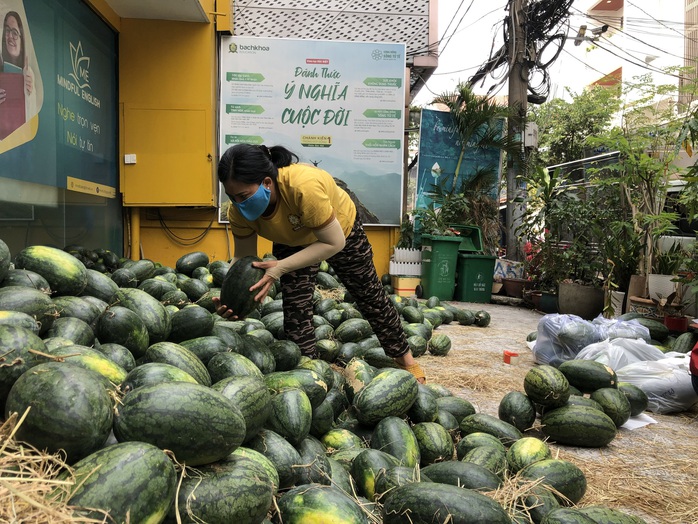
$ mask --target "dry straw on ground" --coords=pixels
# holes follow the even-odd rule
[[[58,479],[58,473],[68,468],[60,454],[46,454],[25,444],[18,444],[13,437],[23,418],[18,419],[17,414],[13,414],[0,427],[0,522],[30,524],[50,524],[105,523],[109,521],[75,516],[72,508],[49,496],[59,490],[66,489],[70,483]]]
[[[621,429],[616,437],[607,447],[599,449],[562,446],[550,443],[554,456],[573,462],[584,472],[588,483],[587,492],[578,505],[583,506],[600,504],[636,515],[653,524],[698,524],[698,492],[696,488],[696,471],[698,463],[696,459],[695,444],[698,440],[698,407],[682,414],[662,415],[647,413],[658,422],[632,431]],[[509,391],[523,391],[523,380],[527,371],[535,364],[532,353],[526,343],[526,335],[536,328],[535,317],[529,323],[509,320],[511,308],[486,305],[492,314],[493,324],[487,328],[450,324],[437,328],[438,332],[447,334],[452,340],[452,349],[446,357],[422,356],[420,361],[426,372],[429,382],[446,386],[455,394],[469,400],[478,411],[497,416],[499,400]],[[502,358],[503,350],[516,351],[520,356],[516,365],[505,365]],[[545,439],[544,435],[535,427],[527,434]]]

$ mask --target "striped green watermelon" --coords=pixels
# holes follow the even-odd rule
[[[531,368],[524,377],[524,389],[531,401],[545,407],[559,407],[565,405],[570,395],[569,388],[569,382],[563,373],[554,367],[549,365],[541,365]]]
[[[11,262],[11,253],[6,243],[0,238],[0,284],[2,283],[6,276],[9,270]]]
[[[144,358],[144,362],[158,362],[170,364],[180,368],[187,372],[201,384],[209,387],[212,383],[210,375],[206,367],[201,360],[193,352],[182,346],[173,342],[159,342],[149,346],[145,353]]]
[[[442,461],[452,460],[454,453],[454,445],[450,435],[443,426],[435,422],[423,422],[413,425],[412,430],[418,443],[420,454],[420,465],[425,466]]]
[[[475,491],[455,486],[433,482],[427,483],[409,483],[396,488],[387,495],[383,509],[383,524],[402,524],[422,522],[447,522],[451,524],[471,524],[475,522],[480,522],[490,524],[511,524],[511,519],[501,505],[492,499]]]
[[[40,450],[46,449],[50,453],[65,450],[69,464],[78,461],[102,447],[112,429],[112,401],[105,388],[102,377],[94,372],[70,363],[54,361],[36,365],[20,376],[10,390],[5,407],[5,418],[15,412],[22,416],[27,409],[32,408],[14,436],[17,440],[27,442]]]
[[[501,400],[498,409],[498,418],[511,424],[521,431],[525,431],[533,426],[536,418],[536,410],[534,404],[524,393],[517,391],[510,391]]]
[[[174,502],[177,485],[177,476],[174,465],[165,452],[150,444],[142,442],[126,442],[112,445],[96,451],[73,465],[72,475],[63,475],[63,480],[71,480],[75,483],[66,492],[66,503],[75,506],[106,511],[115,522],[161,522]],[[104,518],[104,512],[92,510],[80,510],[76,514],[100,520]]]
[[[628,399],[625,393],[616,388],[607,387],[598,389],[591,393],[590,398],[600,404],[603,410],[613,421],[617,428],[621,426],[630,418],[631,412],[631,407]]]
[[[269,477],[274,487],[274,495],[277,491],[279,486],[279,477],[277,469],[269,459],[261,453],[248,447],[240,446],[234,451],[232,455],[241,456],[246,457],[258,463],[265,471]]]
[[[474,414],[476,411],[471,402],[463,398],[454,396],[444,396],[437,399],[437,406],[440,411],[449,411],[456,419],[460,423],[466,416]]]
[[[617,429],[613,420],[601,410],[587,406],[567,405],[545,413],[541,418],[542,432],[552,440],[561,444],[586,447],[602,447],[608,444],[615,438]]]
[[[393,489],[404,484],[415,482],[428,482],[431,480],[418,468],[414,468],[402,466],[392,466],[385,469],[381,469],[375,477],[375,492],[377,500],[381,500]]]
[[[180,382],[198,383],[194,377],[182,369],[167,363],[153,362],[140,364],[130,371],[120,385],[121,391],[125,393],[142,386],[151,385],[169,381]]]
[[[0,408],[4,409],[4,405],[11,388],[18,378],[30,368],[45,360],[32,351],[44,353],[48,352],[42,339],[34,332],[23,327],[8,325],[0,325]]]
[[[275,486],[266,469],[258,462],[251,458],[233,453],[220,461],[199,467],[184,477],[178,490],[177,498],[178,504],[170,510],[169,520],[175,522],[177,510],[182,523],[258,523],[263,520],[272,504]]]
[[[100,342],[107,343],[111,342],[121,344],[131,351],[136,358],[140,358],[145,354],[150,342],[148,330],[145,324],[138,314],[130,309],[119,305],[113,305],[105,310],[97,319],[95,332]]]
[[[350,473],[357,486],[359,494],[371,501],[375,500],[376,493],[375,488],[375,479],[380,470],[400,465],[399,460],[392,455],[383,451],[376,449],[365,449],[358,452],[351,462]]]
[[[556,490],[571,503],[575,504],[581,500],[587,489],[587,481],[585,476],[581,469],[571,462],[560,459],[546,459],[532,463],[521,471],[523,478],[534,480],[540,479],[543,484],[550,486]]]
[[[479,446],[469,451],[463,458],[462,461],[476,464],[487,469],[499,477],[503,477],[507,467],[507,463],[506,452],[498,446]]]
[[[560,507],[553,509],[542,519],[541,524],[597,524],[597,521],[584,514],[575,508]]]
[[[618,389],[624,393],[630,404],[630,416],[633,417],[639,415],[647,409],[648,405],[648,398],[646,393],[642,389],[635,385],[627,382],[618,382]]]
[[[639,517],[609,507],[598,505],[592,505],[583,507],[577,508],[579,512],[586,516],[591,518],[596,524],[600,523],[625,524],[646,524],[645,520]]]
[[[361,506],[350,496],[333,486],[322,486],[315,483],[297,486],[283,494],[278,500],[278,519],[285,524],[295,524],[328,523],[333,522],[345,524],[368,524],[369,520]]]
[[[242,376],[247,375],[262,378],[262,374],[258,367],[250,360],[246,357],[237,353],[227,352],[222,352],[211,357],[206,366],[213,384],[232,376]]]
[[[514,473],[523,469],[532,463],[552,458],[551,450],[545,442],[535,437],[524,437],[513,443],[507,451],[506,456],[509,469]]]
[[[417,398],[418,392],[418,383],[414,375],[404,370],[398,369],[386,369],[378,374],[364,387],[355,396],[352,403],[356,411],[359,422],[366,425],[374,425],[384,418],[390,416],[404,416]]]
[[[281,390],[272,396],[270,403],[271,410],[264,426],[289,440],[292,445],[297,446],[309,435],[312,419],[313,408],[307,395],[301,388],[290,388]]]
[[[71,254],[56,248],[40,245],[34,245],[21,250],[15,257],[15,267],[19,269],[26,269],[36,272],[45,278],[56,295],[69,295],[76,296],[81,294],[87,285],[87,269],[83,263]]]
[[[489,433],[479,432],[474,432],[462,436],[456,446],[456,455],[458,460],[462,460],[468,452],[477,447],[483,446],[500,447],[504,452],[506,449],[500,440],[495,436]]]
[[[448,484],[478,491],[492,491],[497,489],[501,486],[502,482],[498,475],[481,465],[473,462],[450,460],[431,464],[420,469],[420,474],[426,475],[431,481],[444,484]]]
[[[5,311],[17,311],[27,314],[36,320],[40,326],[40,334],[45,333],[51,326],[55,318],[58,317],[57,307],[48,295],[36,289],[20,286],[8,286],[6,287],[0,287],[0,310]]]
[[[38,335],[40,331],[40,325],[36,319],[25,313],[20,311],[0,311],[0,326],[9,326],[25,328]]]
[[[488,433],[498,438],[504,445],[509,445],[522,437],[521,432],[511,424],[486,413],[476,413],[467,416],[461,421],[460,426],[461,434],[465,435],[476,432],[481,432]]]
[[[114,434],[118,441],[144,441],[173,452],[178,461],[190,466],[196,466],[217,461],[232,453],[243,441],[245,434],[245,421],[239,409],[228,399],[220,393],[202,385],[183,382],[165,382],[134,389],[125,395],[114,419]]]
[[[256,293],[249,292],[249,288],[258,282],[264,274],[264,270],[259,268],[253,267],[251,263],[262,261],[257,256],[248,256],[241,258],[231,265],[221,286],[220,299],[220,304],[227,306],[238,318],[246,318],[258,305],[254,298]]]
[[[285,438],[271,430],[263,429],[249,441],[245,443],[247,447],[261,453],[273,463],[278,473],[279,479],[279,489],[284,489],[292,487],[296,484],[298,477],[298,466],[301,462],[300,455],[296,449]]]
[[[94,332],[90,326],[84,321],[78,318],[70,317],[60,317],[55,320],[49,330],[45,333],[45,337],[60,337],[68,339],[79,345],[88,346],[92,346],[95,341],[95,337]]]
[[[398,417],[390,416],[379,421],[373,431],[370,444],[372,448],[381,450],[392,455],[397,458],[401,466],[406,466],[412,468],[416,467],[420,462],[420,450],[418,441],[408,423]]]
[[[324,445],[316,438],[312,436],[308,436],[299,443],[296,447],[301,459],[298,468],[298,484],[309,484],[313,483],[327,485],[331,485],[331,466],[327,459]]]
[[[248,441],[256,435],[263,427],[272,412],[271,396],[262,378],[257,376],[247,375],[249,376],[232,376],[219,381],[212,385],[212,389],[219,392],[234,403],[240,411],[245,421],[245,435],[243,443]]]
[[[64,345],[50,350],[50,354],[55,357],[59,357],[70,363],[84,368],[97,373],[115,385],[121,384],[126,377],[128,373],[125,369],[108,358],[100,352],[87,346],[74,344],[72,345]]]
[[[149,336],[149,343],[152,344],[167,340],[171,330],[171,319],[164,307],[158,300],[141,290],[133,288],[120,288],[114,298],[114,304],[128,308],[138,315],[146,326]]]
[[[558,368],[565,376],[570,384],[578,389],[583,393],[590,393],[598,389],[608,387],[616,388],[618,380],[615,371],[605,364],[593,360],[577,359],[573,359],[561,363]]]

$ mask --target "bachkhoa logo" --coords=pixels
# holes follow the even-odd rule
[[[90,57],[84,56],[81,41],[79,41],[76,47],[71,41],[70,46],[70,51],[72,66],[72,71],[68,76],[72,78],[77,86],[83,89],[90,89],[89,77]]]
[[[254,44],[239,44],[231,43],[229,46],[229,53],[237,53],[266,52],[270,51],[270,47],[262,45]]]

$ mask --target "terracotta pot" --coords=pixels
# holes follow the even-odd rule
[[[572,283],[560,283],[558,289],[558,303],[559,313],[575,315],[587,320],[592,320],[602,313],[604,305],[604,289]]]
[[[530,281],[525,279],[517,278],[503,278],[502,281],[503,287],[506,295],[515,298],[523,298],[523,292],[526,287],[531,285]]]

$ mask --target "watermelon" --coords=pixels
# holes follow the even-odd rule
[[[498,409],[498,418],[511,424],[522,432],[532,427],[536,417],[536,410],[534,404],[524,393],[517,391],[511,391],[504,396],[501,400]]]
[[[344,428],[333,428],[320,438],[320,440],[326,448],[328,455],[343,449],[358,448],[365,448],[364,442],[361,438],[351,431]]]
[[[210,335],[187,339],[178,343],[187,349],[197,356],[206,366],[211,358],[217,354],[227,352],[229,351],[225,342],[220,337]]]
[[[583,393],[590,393],[598,389],[608,387],[616,388],[618,380],[615,371],[605,364],[593,360],[573,359],[560,364],[558,368],[565,376],[570,384],[578,389]]]
[[[96,451],[73,465],[72,475],[62,475],[62,480],[70,480],[74,482],[66,491],[67,504],[84,508],[97,508],[93,510],[79,510],[76,514],[102,521],[105,510],[115,522],[161,522],[174,502],[177,485],[177,475],[174,465],[165,452],[150,444],[142,442],[126,442],[112,445]]]
[[[40,325],[36,320],[36,319],[25,313],[18,311],[0,311],[0,326],[9,326],[25,328],[38,335],[40,331]]]
[[[491,415],[484,413],[477,413],[466,416],[460,423],[460,430],[462,435],[478,432],[488,433],[496,437],[505,445],[509,445],[522,437],[521,432],[514,426]]]
[[[301,463],[300,455],[296,449],[283,437],[273,431],[266,429],[262,429],[259,433],[246,443],[246,447],[254,450],[262,454],[271,461],[278,473],[279,481],[279,488],[284,489],[289,488],[296,484],[298,477],[298,470],[297,466]]]
[[[413,432],[419,447],[420,459],[420,464],[423,466],[446,460],[452,460],[454,452],[454,445],[450,435],[444,427],[434,422],[425,422],[416,424],[412,428]]]
[[[451,348],[451,339],[446,335],[437,333],[430,338],[428,342],[428,350],[432,355],[439,356],[446,356],[449,352]]]
[[[246,457],[258,463],[262,467],[269,477],[274,487],[274,494],[276,494],[279,484],[279,478],[278,473],[273,463],[261,453],[253,449],[242,446],[239,446],[228,458],[232,456],[241,456]]]
[[[541,417],[542,432],[552,440],[562,444],[586,447],[603,447],[612,441],[615,437],[617,429],[612,419],[602,411],[588,406],[567,405],[547,412]]]
[[[177,514],[183,523],[213,523],[262,522],[272,504],[275,487],[272,479],[265,468],[251,457],[233,454],[215,463],[202,466],[184,476],[177,494],[177,505],[170,510],[169,521],[176,522]]]
[[[168,341],[177,342],[210,335],[214,324],[214,319],[211,313],[201,306],[195,304],[191,304],[183,307],[171,316],[171,330],[168,337]]]
[[[52,291],[48,282],[45,278],[36,272],[24,269],[10,269],[7,273],[1,285],[4,287],[7,286],[20,286],[29,287],[40,291],[50,295]]]
[[[231,265],[221,286],[220,299],[220,304],[228,307],[239,318],[246,318],[258,305],[254,298],[255,294],[249,291],[250,287],[257,283],[263,276],[265,272],[264,269],[253,267],[251,263],[262,261],[257,256],[248,256],[241,258]]]
[[[83,263],[71,254],[56,248],[40,245],[34,245],[21,250],[15,257],[15,267],[19,269],[26,269],[36,272],[45,278],[55,295],[71,295],[76,296],[83,292],[87,284],[87,269]]]
[[[171,330],[171,319],[164,307],[159,301],[142,290],[131,288],[120,288],[114,298],[115,304],[130,309],[140,317],[147,329],[149,336],[149,343],[152,344],[167,340]]]
[[[439,483],[446,484],[479,491],[492,491],[498,489],[502,483],[500,478],[493,472],[481,465],[472,462],[451,460],[442,462],[434,463],[420,469],[420,474],[424,475],[432,481]]]
[[[375,477],[375,492],[377,501],[385,497],[392,489],[405,484],[415,482],[430,482],[427,476],[423,474],[423,471],[418,468],[411,468],[403,466],[392,466],[385,469],[381,469]]]
[[[439,410],[436,397],[432,391],[426,385],[418,384],[418,395],[414,402],[408,411],[407,415],[411,422],[415,423],[424,422],[433,422],[437,420]]]
[[[54,320],[58,315],[56,306],[48,295],[36,289],[20,286],[9,286],[0,288],[0,310],[24,312],[33,318],[40,324],[40,333],[43,334],[50,328]]]
[[[175,263],[175,271],[186,275],[190,277],[196,268],[209,266],[209,256],[205,252],[199,251],[193,251],[180,256]]]
[[[506,452],[499,446],[479,446],[469,451],[463,458],[462,461],[476,464],[487,469],[499,477],[503,477],[507,467],[507,463]]]
[[[631,412],[631,407],[628,399],[625,393],[615,388],[605,387],[596,390],[590,394],[590,399],[600,404],[605,414],[608,415],[617,427],[622,426],[630,418]]]
[[[310,369],[296,368],[292,370],[281,372],[274,372],[264,375],[264,379],[267,386],[272,392],[278,392],[284,389],[291,388],[298,388],[303,390],[307,395],[313,409],[320,405],[324,400],[327,394],[328,389],[327,384],[318,373]]]
[[[62,449],[66,453],[68,462],[73,463],[98,450],[106,442],[112,427],[112,401],[104,386],[103,379],[97,373],[67,362],[55,362],[39,363],[20,376],[9,391],[5,407],[5,419],[15,412],[22,416],[27,409],[31,408],[15,435],[16,440],[26,442],[39,449],[54,453]]]
[[[596,524],[645,524],[645,520],[642,519],[633,515],[628,514],[616,509],[598,505],[577,508],[577,510],[584,515],[591,518]]]
[[[472,403],[465,399],[460,397],[456,397],[452,395],[448,395],[437,398],[437,406],[440,411],[446,411],[453,414],[459,424],[466,416],[474,414],[476,411]],[[427,387],[431,388],[433,392],[433,385],[428,385]]]
[[[359,422],[366,425],[374,425],[384,418],[390,416],[395,416],[399,417],[405,415],[414,402],[418,394],[418,383],[415,377],[407,371],[399,369],[386,369],[378,374],[364,387],[356,395],[353,399],[353,405],[356,410]]]
[[[380,470],[399,465],[399,460],[392,455],[380,450],[374,449],[363,449],[352,459],[350,470],[351,475],[357,486],[359,494],[364,496],[371,501],[375,500],[375,478]]]
[[[50,350],[50,354],[55,357],[59,357],[64,360],[73,364],[95,372],[103,377],[110,383],[116,385],[121,384],[127,375],[127,371],[122,367],[108,358],[100,352],[87,346],[74,344],[72,345],[63,345]]]
[[[591,518],[575,508],[569,508],[559,507],[554,509],[553,509],[542,519],[541,524],[597,524],[597,521]]]
[[[492,524],[510,524],[511,520],[501,505],[492,499],[475,491],[451,485],[433,482],[426,483],[408,483],[394,489],[386,496],[383,511],[383,524],[404,524],[422,522],[447,522],[451,524],[470,524],[477,522]]]
[[[624,393],[630,404],[630,416],[633,417],[639,415],[647,409],[648,405],[648,398],[646,393],[636,385],[626,382],[618,382],[618,389]]]
[[[70,317],[60,317],[55,320],[50,328],[45,332],[45,337],[61,337],[72,341],[76,344],[85,346],[89,346],[93,345],[95,338],[92,328],[84,321],[78,318]]]
[[[248,441],[256,435],[262,428],[272,412],[271,396],[262,378],[257,376],[250,375],[246,376],[234,376],[226,378],[212,385],[212,389],[219,392],[234,403],[240,411],[245,421],[245,435],[243,443]]]
[[[309,435],[312,419],[312,406],[306,393],[301,388],[286,388],[276,393],[271,399],[271,410],[267,418],[265,426],[288,440],[292,445],[297,446]]]
[[[549,446],[543,441],[534,437],[523,437],[512,444],[505,454],[510,471],[516,473],[532,463],[551,458],[552,456]]]
[[[118,441],[143,441],[172,451],[178,461],[190,466],[202,465],[220,460],[235,450],[243,441],[245,434],[245,421],[239,409],[227,398],[220,393],[202,385],[183,382],[165,382],[137,388],[125,395],[114,419],[114,434]]]
[[[44,360],[33,351],[44,353],[48,352],[43,340],[34,332],[21,326],[0,325],[0,408],[4,407],[7,396],[11,388],[18,378],[30,368],[40,363]]]
[[[298,484],[308,484],[313,483],[327,485],[331,485],[331,467],[328,461],[323,444],[316,438],[312,436],[308,436],[299,443],[296,447],[300,457],[300,463],[298,467]]]
[[[297,486],[283,494],[278,500],[278,521],[287,524],[308,524],[312,522],[335,522],[345,524],[368,524],[369,520],[358,502],[334,486],[326,486],[315,484],[306,484]]]
[[[128,349],[121,345],[113,343],[108,343],[106,344],[100,344],[95,346],[95,349],[112,361],[128,372],[132,371],[136,366],[135,359],[132,354]]]
[[[100,272],[93,269],[87,269],[87,283],[81,294],[83,296],[91,296],[99,299],[107,303],[111,303],[119,287],[115,281],[110,277]]]
[[[0,241],[0,283],[1,285],[6,276],[9,270],[11,262],[11,253],[8,246],[1,238]]]
[[[462,436],[456,446],[456,455],[458,460],[462,460],[466,456],[468,452],[477,447],[483,446],[494,447],[500,447],[503,451],[506,449],[500,440],[495,436],[489,433],[479,432],[474,432]]]
[[[532,463],[521,471],[522,478],[533,480],[541,479],[542,483],[553,488],[565,498],[564,502],[571,502],[573,505],[580,501],[586,491],[587,485],[586,477],[580,468],[571,462],[560,459],[546,459]]]
[[[83,321],[93,329],[95,328],[97,320],[103,311],[95,304],[81,297],[64,296],[62,297],[55,297],[53,301],[60,317],[68,317],[77,318]]]
[[[383,419],[377,424],[373,431],[370,444],[373,449],[378,449],[387,453],[397,458],[401,466],[406,466],[412,468],[416,467],[420,462],[420,449],[416,438],[408,423],[400,418],[391,416]]]
[[[159,362],[173,365],[187,372],[201,384],[209,387],[212,383],[210,375],[206,367],[201,360],[193,352],[181,345],[171,342],[159,342],[149,346],[145,353],[144,358],[144,362]]]
[[[530,369],[524,377],[524,390],[532,402],[539,404],[545,407],[559,407],[565,405],[570,395],[569,390],[569,382],[563,373],[554,367],[549,365],[540,365]]]
[[[154,362],[152,363],[144,363],[137,366],[130,371],[121,383],[120,388],[123,393],[127,393],[132,390],[142,386],[157,384],[163,382],[181,382],[198,383],[194,377],[182,369],[167,363]]]

